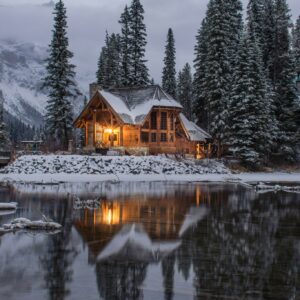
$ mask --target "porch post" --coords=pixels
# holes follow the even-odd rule
[[[123,147],[123,127],[121,124],[120,129],[120,146]]]
[[[93,146],[96,146],[96,111],[93,111]]]

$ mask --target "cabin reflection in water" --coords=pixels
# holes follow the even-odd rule
[[[122,230],[126,224],[138,224],[140,229],[143,228],[143,232],[149,237],[152,242],[172,243],[178,241],[182,225],[186,226],[185,220],[188,218],[191,208],[204,207],[211,201],[211,194],[207,188],[204,194],[199,186],[193,186],[188,193],[182,190],[182,197],[180,197],[180,190],[176,192],[176,198],[174,193],[165,194],[161,197],[153,196],[148,196],[144,194],[129,196],[125,199],[102,199],[100,208],[93,210],[85,209],[81,211],[74,222],[76,228],[89,248],[89,262],[94,263],[96,259],[113,238]]]

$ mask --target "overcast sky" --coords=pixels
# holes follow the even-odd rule
[[[177,69],[181,69],[185,62],[193,63],[193,50],[195,43],[195,36],[205,13],[208,0],[141,0],[145,9],[145,19],[148,34],[147,57],[151,76],[160,84],[165,41],[168,28],[172,27],[175,35],[177,54]],[[95,73],[98,56],[103,43],[106,29],[110,32],[119,32],[120,28],[118,22],[120,15],[123,11],[125,4],[130,5],[131,0],[65,0],[68,11],[68,17],[70,46],[74,54],[78,72],[82,77],[86,73]],[[47,45],[51,39],[52,19],[52,8],[43,5],[48,0],[0,0],[0,39],[15,39],[25,42],[33,42],[43,45]],[[293,20],[300,14],[300,0],[288,0]],[[245,8],[249,0],[243,0]]]

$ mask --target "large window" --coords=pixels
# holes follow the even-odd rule
[[[161,142],[167,142],[167,133],[161,133]]]
[[[151,142],[155,143],[156,141],[157,143],[157,137],[156,133],[151,133]]]
[[[161,130],[167,130],[167,112],[161,112]]]
[[[174,130],[174,114],[172,113],[170,117],[170,130]]]
[[[148,143],[149,141],[149,133],[147,132],[141,132],[141,142],[144,143]]]
[[[151,129],[157,129],[157,112],[152,112],[151,115]]]

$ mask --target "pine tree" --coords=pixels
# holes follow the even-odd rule
[[[162,80],[162,88],[170,95],[174,98],[176,98],[176,67],[175,69],[176,63],[176,59],[175,54],[176,56],[175,42],[173,32],[171,28],[169,28],[167,36],[167,40],[165,48],[165,54],[163,71]]]
[[[242,4],[240,0],[227,0],[224,4],[227,11],[227,13],[229,17],[229,46],[228,44],[229,59],[230,67],[233,68],[235,67],[236,59],[236,54],[240,46],[241,37],[243,32],[243,22],[242,11],[243,9]]]
[[[8,150],[10,146],[10,141],[8,137],[8,132],[7,134],[6,126],[4,122],[4,100],[2,91],[0,89],[0,150]]]
[[[121,77],[120,82],[121,80],[121,85],[126,87],[130,85],[130,69],[131,63],[130,58],[131,60],[130,53],[130,14],[127,6],[126,4],[124,11],[121,16],[119,22],[121,25]]]
[[[234,155],[242,160],[246,165],[254,167],[268,160],[270,154],[272,142],[271,129],[272,118],[270,118],[271,110],[267,84],[264,71],[260,48],[256,41],[256,37],[252,26],[248,30],[245,34],[242,44],[238,53],[238,62],[234,72],[234,84],[232,90],[232,100],[230,104],[230,137],[229,142],[230,146],[230,150]]]
[[[210,108],[207,95],[208,92],[206,76],[207,72],[207,65],[206,58],[207,60],[208,42],[208,27],[206,19],[204,19],[196,37],[195,55],[194,66],[195,71],[194,75],[193,86],[193,97],[194,101],[193,106],[193,110],[196,117],[198,123],[204,128],[208,130],[210,122]]]
[[[250,31],[255,35],[256,39],[257,46],[262,47],[262,46],[264,42],[264,33],[263,31],[265,19],[264,21],[264,0],[250,0],[247,7],[247,25]]]
[[[276,108],[276,116],[279,123],[279,131],[278,142],[279,148],[278,154],[283,158],[290,161],[294,161],[296,158],[296,149],[295,145],[300,142],[297,139],[297,122],[299,105],[294,82],[296,74],[295,67],[291,50],[291,43],[289,31],[290,21],[289,9],[286,0],[275,0],[276,28],[276,36],[275,40],[276,44],[276,55],[274,58],[274,84],[276,95],[276,100],[275,104]]]
[[[299,81],[300,79],[300,16],[299,16],[294,27],[293,32],[293,54],[295,62],[295,66],[298,79]]]
[[[224,0],[211,0],[209,3],[207,13],[207,49],[205,82],[206,88],[205,92],[207,99],[210,111],[208,127],[210,132],[214,138],[219,150],[218,155],[220,157],[222,150],[222,146],[226,141],[226,133],[228,129],[228,109],[230,80],[230,57],[228,49],[228,46],[230,42],[229,23],[227,16],[226,6]]]
[[[100,56],[98,62],[98,67],[96,75],[98,85],[104,88],[108,87],[107,86],[106,81],[106,72],[107,68],[106,64],[107,60],[107,47],[105,46],[101,48]]]
[[[121,39],[119,34],[114,34],[114,33],[110,35],[106,32],[105,46],[102,49],[98,62],[98,69],[96,75],[97,79],[97,83],[103,88],[107,88],[118,87],[121,85],[121,58],[120,54],[121,48]]]
[[[187,63],[186,63],[182,71],[179,72],[178,76],[177,95],[178,99],[183,107],[183,112],[188,119],[191,120],[193,119],[192,109],[193,89],[193,82],[191,70],[191,66]]]
[[[63,147],[66,149],[68,145],[68,141],[72,136],[72,123],[73,119],[72,106],[70,100],[73,97],[77,96],[79,92],[76,86],[75,79],[75,66],[69,62],[73,55],[68,49],[69,44],[67,34],[67,22],[66,9],[63,2],[61,0],[56,3],[54,10],[54,23],[53,35],[51,43],[49,46],[49,57],[47,60],[47,76],[45,79],[44,84],[47,88],[49,92],[48,95],[49,98],[46,109],[47,111],[45,116],[48,133],[52,141],[54,140],[57,146]]]
[[[129,23],[129,45],[130,65],[129,84],[132,86],[140,86],[147,85],[149,81],[148,69],[146,65],[145,54],[147,41],[146,26],[144,23],[144,9],[139,0],[133,0],[129,9],[130,18]]]
[[[275,33],[275,24],[276,20],[274,4],[274,0],[264,0],[264,4],[263,17],[264,21],[262,30],[263,38],[263,43],[261,46],[262,53],[264,65],[265,70],[268,77],[273,83],[274,79],[274,61],[275,63],[274,57],[276,52]]]

